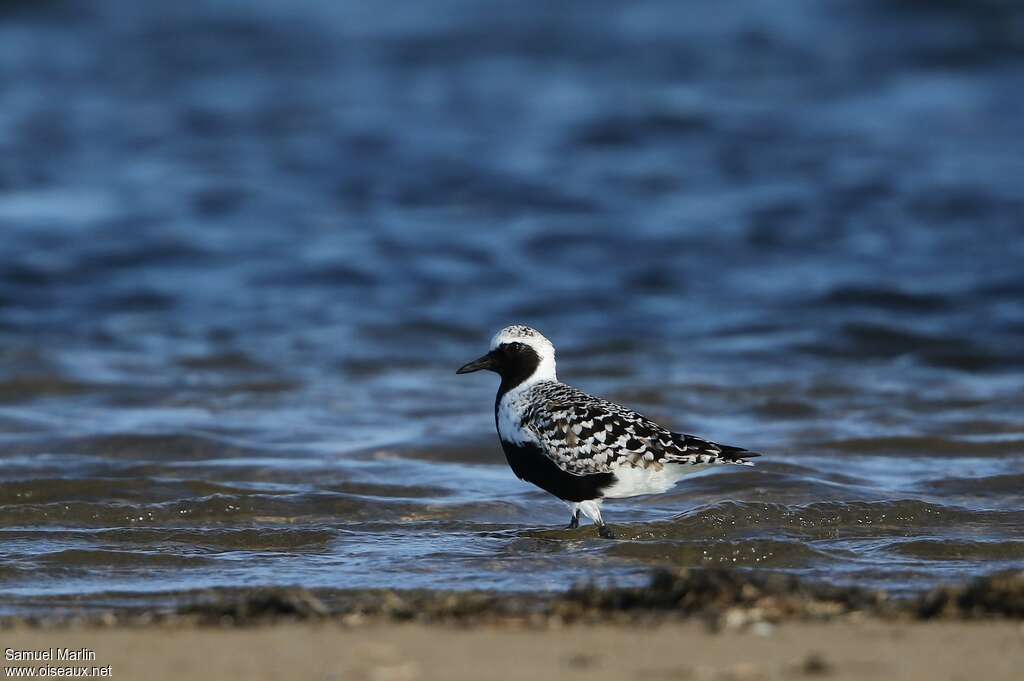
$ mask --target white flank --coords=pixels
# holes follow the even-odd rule
[[[654,467],[642,468],[626,464],[615,466],[612,470],[617,480],[615,484],[603,491],[604,498],[620,498],[663,493],[669,490],[682,478],[711,468],[710,464],[670,464],[663,465],[658,471]]]

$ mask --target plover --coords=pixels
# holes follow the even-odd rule
[[[613,537],[602,518],[601,505],[604,499],[664,493],[683,477],[719,464],[753,465],[749,459],[760,455],[738,447],[718,444],[695,436],[672,431],[631,410],[557,381],[554,345],[544,336],[528,326],[512,325],[493,335],[488,353],[456,370],[459,375],[485,369],[498,373],[501,379],[495,402],[495,419],[500,441],[510,467],[519,478],[533,484],[566,502],[571,510],[570,529],[578,528],[580,512],[593,521],[602,537]]]

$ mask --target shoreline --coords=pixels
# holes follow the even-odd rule
[[[1024,572],[1005,573],[932,590],[913,598],[894,598],[882,592],[803,582],[791,576],[728,570],[683,570],[653,573],[648,586],[623,588],[584,586],[553,594],[372,590],[232,589],[194,594],[192,602],[170,610],[131,609],[40,617],[10,617],[0,620],[0,648],[25,655],[0,664],[6,676],[26,675],[156,681],[186,678],[212,678],[242,681],[299,678],[321,681],[450,681],[577,679],[584,681],[788,681],[796,679],[916,681],[925,677],[934,681],[1017,681],[1024,664]],[[80,661],[32,661],[32,651],[75,650]]]
[[[646,586],[625,587],[576,586],[564,592],[540,593],[366,589],[352,590],[309,590],[301,588],[236,588],[175,595],[176,602],[163,606],[132,605],[104,608],[94,602],[95,596],[34,601],[32,610],[45,609],[47,613],[0,616],[0,629],[54,629],[74,627],[129,627],[162,626],[238,627],[282,623],[332,623],[353,627],[398,623],[547,627],[578,623],[587,625],[700,621],[713,630],[792,622],[860,621],[865,619],[894,622],[1005,620],[1024,622],[1024,572],[1004,572],[953,585],[941,586],[912,597],[895,597],[883,591],[805,581],[790,575],[721,569],[655,570]]]

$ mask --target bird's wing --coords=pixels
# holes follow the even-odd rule
[[[538,387],[534,405],[524,414],[523,425],[534,434],[543,453],[564,471],[579,475],[609,472],[622,465],[659,468],[665,464],[736,464],[753,465],[746,459],[759,456],[742,448],[719,444],[691,435],[669,431],[646,417],[609,401],[594,397],[565,384],[553,383]]]

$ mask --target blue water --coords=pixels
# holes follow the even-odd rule
[[[107,605],[128,594],[169,595],[214,586],[297,584],[314,587],[561,589],[581,579],[635,582],[655,565],[732,565],[908,591],[1024,564],[1024,14],[1013,2],[875,2],[524,2],[500,7],[469,2],[131,2],[0,3],[0,524],[0,611],[43,609],[55,598]],[[626,404],[678,429],[765,452],[757,467],[694,478],[661,497],[610,502],[605,513],[622,539],[601,542],[589,528],[567,533],[565,506],[517,480],[505,465],[493,432],[493,377],[453,375],[456,367],[481,353],[494,330],[513,321],[536,326],[556,343],[562,379]]]

